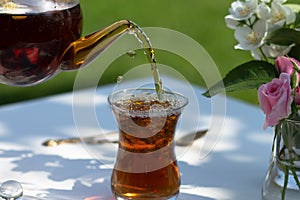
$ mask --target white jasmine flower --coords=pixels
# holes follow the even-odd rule
[[[260,3],[257,8],[257,14],[258,18],[266,20],[270,18],[271,8],[264,3]]]
[[[287,46],[278,45],[274,44],[269,44],[271,45],[265,45],[262,47],[262,51],[263,51],[266,57],[271,58],[275,58],[279,56],[282,56],[287,55],[287,54],[295,44],[294,44]]]
[[[256,9],[258,4],[257,1],[259,0],[247,0],[245,1],[236,1],[231,4],[231,8],[229,10],[231,17],[232,18],[238,20],[245,20],[250,18],[254,13]]]
[[[258,48],[262,45],[264,41],[263,40],[266,34],[266,24],[264,20],[258,20],[254,25],[252,30],[250,27],[246,26],[242,27],[238,27],[235,31],[234,35],[239,44],[235,46],[236,49],[249,50],[253,50]]]
[[[289,7],[281,5],[280,3],[276,2],[272,2],[271,11],[271,17],[267,22],[268,26],[268,30],[269,32],[273,31],[282,27],[286,24],[290,24],[294,22],[296,18],[296,16],[295,14]]]
[[[236,29],[240,23],[239,21],[232,17],[232,15],[227,15],[225,18],[226,26],[231,29]]]
[[[274,1],[270,0],[261,0],[261,2],[268,3],[274,2],[278,2],[278,3],[282,4],[288,1],[286,0],[272,0]]]
[[[295,44],[293,44],[289,46],[284,46],[273,44],[268,45],[264,44],[265,45],[261,46],[261,49],[265,57],[270,58],[276,58],[279,56],[284,56],[288,54],[288,53]],[[262,60],[263,55],[262,55],[260,50],[258,49],[255,49],[251,50],[251,52],[252,57],[256,60]]]
[[[260,51],[257,49],[253,49],[249,52],[251,52],[251,56],[256,60],[262,60],[262,56]]]
[[[261,0],[261,2],[268,3],[272,2],[270,1],[272,0]]]

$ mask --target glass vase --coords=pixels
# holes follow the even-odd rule
[[[299,200],[300,198],[300,132],[300,121],[285,119],[280,122],[275,128],[275,132],[273,144],[273,152],[272,157],[270,161],[270,165],[265,179],[262,190],[262,200]]]

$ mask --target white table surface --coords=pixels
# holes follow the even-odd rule
[[[10,179],[16,180],[22,183],[24,190],[24,194],[37,196],[43,199],[70,200],[106,200],[113,199],[110,190],[110,177],[117,148],[116,144],[95,145],[75,144],[52,147],[45,147],[40,144],[49,138],[62,138],[94,135],[117,130],[113,117],[107,103],[107,95],[117,88],[113,84],[97,89],[59,95],[0,107],[0,182]],[[268,160],[270,155],[272,138],[272,130],[263,131],[263,113],[258,107],[250,105],[222,96],[216,97],[226,101],[226,115],[223,122],[222,111],[219,117],[218,112],[212,111],[211,100],[201,96],[203,89],[195,86],[191,88],[175,80],[170,80],[168,87],[182,93],[190,98],[190,103],[184,111],[176,136],[179,137],[197,129],[210,129],[206,136],[187,147],[176,147],[176,152],[181,173],[182,180],[179,200],[199,199],[210,200],[214,199],[231,200],[253,200],[260,199],[261,186],[268,166]],[[132,82],[124,82],[120,87],[135,87]],[[222,125],[219,131],[213,131],[215,127],[209,127],[216,122],[217,126]],[[194,94],[187,93],[192,89]]]

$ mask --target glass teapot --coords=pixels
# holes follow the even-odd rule
[[[0,83],[17,86],[28,86],[40,83],[50,78],[62,70],[75,70],[90,62],[114,41],[126,32],[134,28],[138,28],[133,22],[126,20],[119,21],[97,32],[91,34],[87,36],[81,37],[82,25],[82,15],[79,0],[0,0],[0,22],[1,26],[0,33]],[[93,51],[92,55],[89,54]]]

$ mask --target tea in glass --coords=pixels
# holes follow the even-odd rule
[[[165,92],[162,100],[158,100],[155,90],[149,89],[132,89],[114,93],[109,98],[109,102],[119,128],[119,144],[118,153],[112,175],[111,180],[111,185],[112,191],[117,199],[144,199],[159,200],[176,199],[179,192],[180,182],[180,175],[174,151],[174,135],[177,123],[182,111],[188,100],[181,95],[170,92]]]

